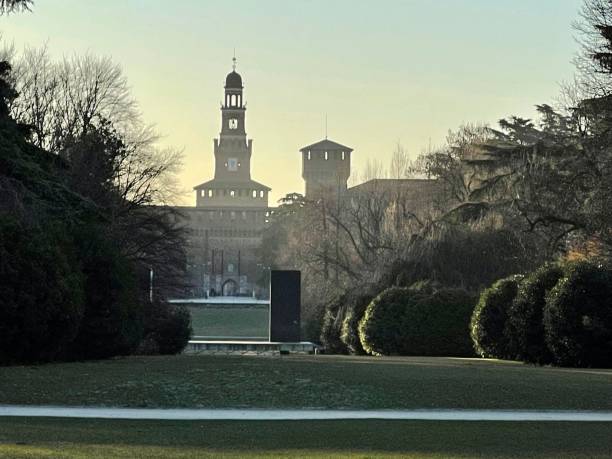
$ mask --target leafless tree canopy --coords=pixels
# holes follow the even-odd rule
[[[0,0],[0,15],[13,13],[14,12],[26,11],[30,11],[33,4],[33,0]]]
[[[77,138],[102,120],[108,120],[124,134],[141,124],[136,102],[132,96],[127,81],[121,70],[120,66],[107,57],[97,57],[90,54],[82,56],[75,55],[57,62],[51,62],[46,46],[41,48],[26,48],[13,65],[16,88],[21,97],[16,100],[11,108],[14,117],[21,122],[32,127],[33,142],[39,147],[55,152],[61,150],[69,140]]]
[[[612,60],[606,58],[612,51],[609,40],[612,36],[612,0],[586,0],[581,11],[581,20],[574,23],[574,28],[577,34],[576,38],[580,44],[582,49],[575,59],[575,64],[578,71],[578,77],[576,82],[582,98],[591,98],[608,96],[611,92],[612,74]]]
[[[12,114],[17,121],[30,127],[32,142],[43,149],[60,154],[93,129],[109,123],[125,143],[125,151],[118,163],[115,178],[123,197],[135,206],[155,204],[172,204],[183,192],[178,183],[177,173],[182,165],[182,151],[172,148],[158,148],[160,137],[151,126],[144,123],[125,76],[120,66],[108,57],[98,57],[90,54],[67,57],[56,63],[51,60],[46,46],[39,48],[27,48],[21,53],[14,53],[14,47],[8,46],[4,53],[14,62],[12,76],[16,88],[20,96],[10,106]]]

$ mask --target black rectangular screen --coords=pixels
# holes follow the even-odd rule
[[[301,275],[300,271],[288,271],[272,270],[271,274],[270,297],[270,341],[275,342],[300,342],[300,337],[301,290]]]

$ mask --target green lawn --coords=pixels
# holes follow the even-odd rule
[[[0,404],[98,405],[132,407],[238,407],[287,408],[291,407],[388,409],[396,408],[537,409],[579,409],[612,410],[612,370],[585,370],[535,367],[516,363],[472,359],[392,357],[386,358],[335,356],[280,356],[274,357],[181,355],[164,357],[130,357],[104,361],[8,367],[0,368]]]
[[[243,308],[212,308],[193,306],[188,306],[192,319],[193,337],[212,337],[257,338],[268,339],[268,329],[269,321],[268,308],[257,307]]]
[[[377,457],[418,458],[466,457],[507,458],[515,457],[534,458],[603,458],[612,455],[612,424],[593,423],[506,423],[375,421],[223,422],[179,421],[118,421],[100,420],[0,418],[0,458],[198,458],[315,457],[319,458],[338,457],[373,458]]]

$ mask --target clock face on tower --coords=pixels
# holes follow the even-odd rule
[[[238,127],[238,120],[234,118],[230,119],[229,120],[229,129],[237,129]]]
[[[238,167],[238,162],[236,158],[229,158],[227,161],[227,168],[228,170],[233,172],[237,171]]]

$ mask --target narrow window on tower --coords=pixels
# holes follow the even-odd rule
[[[234,130],[238,128],[238,120],[234,118],[233,118],[229,120],[229,129],[230,129]]]
[[[307,155],[307,159],[310,160],[311,160],[311,152],[312,151],[308,150]]]
[[[230,196],[233,197],[235,197],[235,190],[231,190],[230,192]]]
[[[252,197],[255,198],[257,197],[257,192],[258,191],[254,190],[252,192]]]
[[[341,158],[344,162],[345,158],[345,151],[342,151],[341,156]]]
[[[329,156],[327,151],[325,151],[324,154],[324,159],[327,160],[329,159]]]
[[[208,197],[212,197],[213,195],[213,191],[214,190],[210,189],[208,191]]]
[[[260,198],[263,198],[264,196],[264,192],[262,189],[259,194]]]

